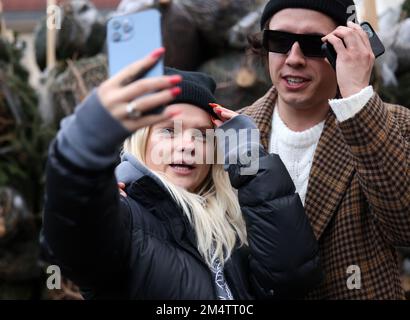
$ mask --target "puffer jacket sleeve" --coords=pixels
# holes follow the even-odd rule
[[[63,274],[80,286],[96,288],[101,287],[107,288],[119,286],[125,270],[131,235],[132,216],[126,199],[119,196],[114,170],[120,144],[129,133],[102,107],[94,92],[82,105],[78,107],[73,115],[65,119],[56,139],[50,144],[48,162],[46,168],[46,190],[43,228],[40,238],[42,255],[45,260],[60,267]]]
[[[259,143],[259,132],[251,118],[244,115],[239,115],[226,122],[219,128],[221,132],[217,133],[218,145],[224,148],[225,168],[229,175],[232,186],[238,190],[239,201],[246,223],[249,251],[249,258],[250,282],[256,298],[263,299],[296,299],[301,298],[310,290],[317,286],[323,278],[319,257],[318,245],[299,196],[295,191],[295,187],[286,168],[277,154],[268,154]]]

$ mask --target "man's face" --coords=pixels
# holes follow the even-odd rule
[[[288,105],[297,109],[308,109],[323,105],[336,96],[337,88],[336,74],[332,67],[325,58],[317,58],[305,57],[298,43],[295,42],[289,52],[286,54],[275,53],[269,52],[269,69],[272,82],[278,91],[279,99]],[[301,34],[318,34],[327,35],[337,27],[334,21],[329,17],[319,12],[307,9],[291,8],[282,10],[276,13],[271,19],[269,25],[269,29]]]

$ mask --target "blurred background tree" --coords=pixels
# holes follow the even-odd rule
[[[24,42],[20,42],[16,33],[11,40],[4,36],[0,37],[0,298],[32,298],[40,294],[40,284],[41,272],[38,262],[38,234],[41,223],[41,213],[44,190],[44,165],[46,161],[47,147],[55,131],[52,127],[43,125],[38,106],[37,94],[29,84],[28,79],[29,74],[22,65],[21,61],[25,47]]]

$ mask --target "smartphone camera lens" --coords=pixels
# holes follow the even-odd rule
[[[119,42],[121,39],[121,34],[117,32],[114,32],[112,36],[113,41],[115,42]]]
[[[112,25],[114,30],[119,30],[121,26],[121,23],[118,21],[113,21],[113,24]]]
[[[125,20],[123,24],[123,31],[126,33],[128,33],[132,31],[132,27],[131,23],[127,20]]]

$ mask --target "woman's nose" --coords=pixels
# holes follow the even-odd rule
[[[193,153],[195,150],[195,140],[193,135],[189,133],[187,133],[180,136],[178,140],[177,138],[176,145],[176,150],[180,152],[187,153]]]

